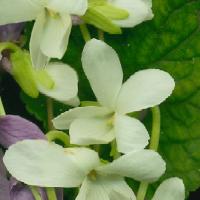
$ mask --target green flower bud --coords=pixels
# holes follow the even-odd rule
[[[45,69],[41,69],[43,70],[35,70],[35,78],[38,83],[48,89],[53,89],[55,84],[51,77]]]
[[[89,7],[85,15],[82,17],[85,22],[89,24],[93,25],[98,28],[102,30],[111,34],[120,34],[122,33],[121,29],[118,25],[114,24],[112,20],[120,20],[128,18],[129,14],[126,10],[116,7],[109,3],[108,4],[106,0],[89,0]]]
[[[28,53],[21,50],[20,50],[13,53],[11,53],[10,60],[11,58],[12,66],[11,73],[16,81],[20,86],[24,92],[28,95],[33,98],[37,98],[39,94],[39,91],[38,91],[35,79],[34,71],[32,67],[32,62],[31,64],[30,56]]]

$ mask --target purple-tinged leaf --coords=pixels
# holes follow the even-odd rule
[[[11,145],[14,144],[19,141],[26,139],[46,139],[43,133],[39,128],[38,126],[37,126],[33,123],[19,116],[15,115],[6,115],[0,117],[0,143],[3,147],[7,148]]]
[[[6,177],[6,169],[3,163],[3,153],[1,149],[0,150],[0,177]]]
[[[59,188],[56,189],[57,200],[63,200],[63,189]]]
[[[31,191],[28,186],[25,185],[12,178],[10,182],[10,199],[13,200],[34,200],[34,198]]]
[[[10,197],[9,186],[9,182],[5,177],[1,176],[0,177],[0,200],[11,200]]]
[[[22,183],[17,181],[16,179],[12,178],[11,177],[10,184],[10,194],[11,200],[35,200],[33,195],[29,187],[26,185]],[[40,194],[41,198],[41,200],[48,200],[46,193],[44,188],[39,188],[39,190],[38,190]]]
[[[79,25],[84,23],[84,22],[79,16],[73,15],[71,17],[73,25]]]
[[[48,199],[45,188],[39,188],[39,192],[41,196],[41,199],[44,200],[48,200]]]
[[[19,40],[21,33],[24,27],[24,23],[15,23],[17,24],[12,24],[4,25],[0,26],[0,42],[15,42]],[[2,54],[2,58],[0,58],[0,65],[3,69],[9,73],[11,72],[11,63],[9,59],[9,53],[7,52],[3,52]]]
[[[2,69],[11,74],[12,69],[12,65],[8,57],[5,56],[4,55],[0,61],[0,66],[2,66]]]
[[[15,24],[11,24],[0,26],[0,42],[11,41],[17,41],[19,38],[23,29],[24,25],[24,23],[19,23]]]

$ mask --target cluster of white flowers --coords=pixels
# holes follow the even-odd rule
[[[54,127],[61,130],[69,130],[71,144],[87,146],[83,147],[64,148],[58,145],[41,140],[24,140],[13,145],[9,148],[4,157],[4,163],[12,176],[29,185],[48,187],[62,187],[66,188],[81,187],[76,200],[136,200],[135,194],[123,178],[128,177],[138,181],[149,183],[156,181],[162,176],[166,169],[165,162],[158,153],[152,150],[145,149],[149,142],[149,134],[144,125],[137,119],[129,116],[128,114],[158,105],[170,96],[175,86],[173,78],[166,72],[156,69],[140,70],[123,83],[123,71],[117,53],[103,41],[92,39],[86,43],[82,55],[82,62],[83,68],[98,102],[96,106],[94,105],[74,108],[53,119]],[[79,105],[78,92],[78,77],[74,69],[64,63],[51,63],[49,59],[54,58],[61,59],[66,51],[72,25],[71,15],[79,16],[84,21],[108,32],[118,33],[121,27],[133,27],[138,24],[153,17],[151,0],[33,0],[0,0],[0,24],[3,24],[35,20],[30,42],[30,52],[33,68],[36,72],[38,90],[44,94],[62,102],[76,106]],[[165,181],[158,187],[152,200],[183,200],[185,195],[183,182],[178,178],[172,178]],[[96,151],[90,149],[88,145],[107,144],[116,140],[117,150],[121,155],[111,162],[101,160]],[[51,87],[44,80],[48,75]],[[107,21],[108,26],[102,24]],[[95,17],[99,19],[94,21]]]

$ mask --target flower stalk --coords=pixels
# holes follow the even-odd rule
[[[0,116],[4,116],[6,114],[4,108],[1,98],[0,96]]]
[[[152,132],[150,145],[149,149],[155,150],[156,151],[158,150],[160,135],[160,129],[161,119],[160,110],[158,106],[151,108],[153,121],[152,128]]]
[[[152,114],[152,132],[150,144],[149,149],[156,151],[158,150],[160,135],[160,126],[161,118],[159,106],[154,106],[156,107],[151,108]],[[144,200],[147,192],[148,186],[149,184],[145,182],[141,182],[139,187],[137,196],[137,200]]]
[[[52,123],[52,120],[54,116],[53,111],[53,100],[49,97],[47,97],[47,111],[48,125],[48,129],[49,131],[54,129],[54,127]]]
[[[37,187],[31,186],[30,187],[31,191],[35,199],[36,200],[42,200],[42,199],[37,189]]]
[[[48,196],[48,200],[57,200],[56,193],[55,194],[55,189],[53,188],[46,188],[47,196]]]
[[[86,24],[82,24],[81,23],[80,28],[84,41],[86,42],[90,40],[91,38],[89,31]]]

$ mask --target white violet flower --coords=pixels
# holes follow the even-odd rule
[[[136,200],[134,193],[125,181],[123,177],[129,177],[140,181],[151,182],[155,181],[165,172],[165,163],[158,153],[151,150],[143,150],[137,151],[124,155],[110,163],[101,163],[97,153],[91,149],[85,148],[64,148],[56,144],[41,140],[24,140],[13,145],[7,150],[3,159],[5,165],[8,170],[16,179],[29,185],[33,185],[47,187],[63,187],[68,188],[81,186],[79,193],[76,200],[132,200]]]
[[[126,82],[122,84],[123,78],[123,74],[121,65],[118,56],[114,50],[104,42],[94,39],[93,39],[87,43],[82,54],[82,60],[83,68],[98,101],[101,106],[96,106],[78,107],[63,113],[52,121],[56,129],[69,129],[70,139],[72,144],[84,145],[109,143],[116,138],[117,146],[119,152],[126,153],[135,150],[143,149],[148,143],[149,135],[143,124],[138,120],[127,115],[126,114],[158,105],[166,99],[172,92],[175,86],[175,83],[172,77],[166,72],[156,69],[141,70],[130,77]]]
[[[111,34],[121,34],[122,32],[121,28],[130,28],[135,26],[147,20],[149,20],[153,18],[152,5],[152,0],[97,0],[88,0],[88,8],[85,14],[82,18],[86,23],[93,25],[98,28],[102,30]]]
[[[108,0],[109,3],[115,6],[123,9],[128,11],[129,15],[126,19],[118,20],[120,19],[114,20],[113,19],[114,24],[115,24],[123,28],[133,27],[143,22],[143,21],[150,20],[153,18],[152,5],[152,0],[112,0]]]
[[[180,178],[174,177],[172,178],[170,178],[162,182],[158,188],[157,189],[152,199],[153,200],[184,200],[185,198],[185,188],[183,182]]]
[[[48,64],[46,68],[41,70],[36,70],[36,76],[35,74],[37,87],[40,92],[50,97],[66,104],[74,106],[78,106],[80,102],[77,96],[78,92],[78,77],[76,71],[68,65],[63,63],[57,62],[53,62]],[[51,88],[45,87],[45,80],[47,80],[46,75],[51,79],[53,84]],[[43,78],[42,74],[41,76],[38,75],[45,73]],[[39,76],[40,78],[36,77]]]
[[[66,51],[69,37],[71,30],[72,25],[71,14],[83,16],[87,9],[88,4],[86,0],[0,0],[0,25],[5,25],[3,24],[22,22],[27,21],[36,20],[33,28],[30,43],[30,51],[32,60],[34,67],[45,67],[50,57],[51,58],[57,58],[61,59]]]

